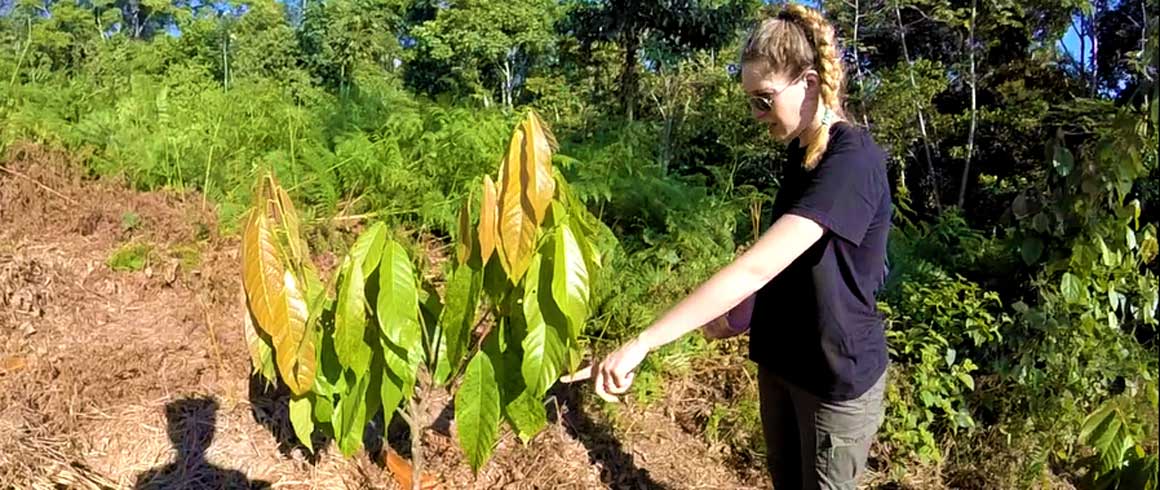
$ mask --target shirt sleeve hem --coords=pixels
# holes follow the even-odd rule
[[[798,206],[790,209],[787,213],[797,215],[815,222],[827,230],[850,242],[856,246],[860,246],[863,235],[852,233],[848,230],[836,225],[834,221],[825,213],[811,208]]]

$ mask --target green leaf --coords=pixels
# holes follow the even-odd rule
[[[541,397],[531,395],[527,390],[519,394],[515,399],[506,405],[504,411],[515,432],[524,444],[529,443],[534,436],[542,431],[547,425],[547,414],[545,406],[539,401]]]
[[[564,363],[566,352],[566,341],[560,335],[561,331],[546,323],[540,301],[547,295],[541,293],[541,289],[551,279],[544,274],[542,254],[535,254],[526,276],[523,303],[523,319],[526,330],[526,334],[521,342],[524,354],[521,368],[521,372],[528,391],[538,397],[547,391],[559,376]]]
[[[1117,261],[1112,252],[1107,246],[1106,242],[1100,237],[1096,237],[1101,253],[1102,264],[1108,267],[1112,267],[1116,265],[1118,261]]]
[[[342,379],[343,368],[337,357],[334,344],[334,335],[330,334],[320,335],[317,364],[319,368],[316,373],[313,391],[318,394],[329,397],[340,391],[336,388]]]
[[[329,396],[315,395],[313,410],[315,420],[326,425],[332,421],[334,412],[334,402]]]
[[[381,339],[384,357],[388,373],[392,374],[401,385],[404,398],[410,399],[414,392],[414,388],[416,383],[418,368],[422,361],[416,361],[415,356],[410,356],[406,350],[399,346],[395,345],[387,339]]]
[[[1061,291],[1065,299],[1069,303],[1079,303],[1085,297],[1086,289],[1077,277],[1069,272],[1063,275],[1061,283]]]
[[[438,320],[442,316],[443,308],[442,300],[434,286],[428,281],[424,279],[419,292],[420,314],[426,338],[435,341],[434,353],[435,371],[432,381],[435,385],[444,386],[450,379],[452,369],[447,357],[447,343],[444,338],[443,329]]]
[[[369,367],[372,355],[372,347],[366,342],[367,308],[365,294],[365,276],[354,271],[361,271],[361,257],[348,255],[344,259],[340,267],[337,304],[335,314],[334,346],[338,359],[343,366],[359,373],[365,373]]]
[[[957,353],[955,349],[947,347],[945,355],[945,360],[948,367],[952,366],[956,359]]]
[[[397,408],[404,398],[404,382],[400,377],[388,369],[383,374],[381,381],[380,395],[381,399],[381,406],[384,412],[384,427],[388,427]]]
[[[385,224],[381,222],[377,222],[361,234],[351,248],[350,255],[363,258],[361,266],[364,278],[369,278],[373,272],[379,265],[383,251],[384,244],[387,238],[387,233]]]
[[[480,291],[482,287],[481,276],[478,271],[466,266],[460,266],[453,271],[446,287],[445,300],[446,305],[443,310],[439,323],[445,339],[447,359],[451,366],[458,367],[470,345],[472,331],[474,327]]]
[[[1112,416],[1114,407],[1111,403],[1106,403],[1094,412],[1086,417],[1082,425],[1079,440],[1083,442],[1091,444],[1091,442],[1099,437],[1099,434],[1095,431],[1107,422],[1108,418]]]
[[[496,441],[500,416],[500,398],[494,370],[489,355],[476,355],[470,361],[455,400],[455,416],[461,446],[467,456],[472,469],[476,473],[490,457]]]
[[[393,240],[388,240],[383,250],[376,314],[382,334],[395,345],[403,349],[416,362],[421,364],[425,359],[421,327],[419,323],[419,304],[416,278],[411,262],[404,248]]]
[[[366,418],[366,405],[365,400],[368,386],[371,376],[366,375],[358,377],[348,370],[343,374],[347,379],[348,390],[340,395],[339,399],[335,406],[332,423],[334,427],[336,441],[340,450],[345,456],[350,457],[361,448],[363,431]]]
[[[312,446],[311,437],[314,430],[312,400],[313,394],[298,396],[293,396],[289,403],[289,415],[290,421],[298,440],[312,452],[314,451]]]
[[[553,240],[555,248],[553,260],[552,293],[556,303],[567,318],[569,329],[569,340],[578,339],[588,315],[588,304],[590,293],[588,269],[575,234],[569,221],[559,225],[558,231]]]
[[[959,372],[961,373],[956,373],[956,376],[968,389],[973,391],[975,388],[975,384],[972,376],[966,373]]]

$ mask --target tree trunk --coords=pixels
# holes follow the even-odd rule
[[[512,108],[512,72],[510,55],[505,57],[502,69],[504,78],[503,82],[502,99],[503,104],[508,108]]]
[[[971,92],[971,117],[966,158],[960,183],[957,205],[961,210],[965,203],[965,196],[972,160],[977,122],[977,83],[975,53],[975,32],[977,9],[977,0],[972,0],[971,15],[969,26],[968,46],[970,62],[970,79],[969,83]]]
[[[626,27],[624,44],[625,52],[624,64],[622,68],[621,83],[621,96],[626,117],[630,121],[634,121],[635,103],[635,98],[637,91],[637,82],[636,78],[637,62],[637,52],[640,44],[639,33],[631,26]]]
[[[858,46],[860,27],[861,14],[860,5],[860,0],[855,0],[852,6],[854,10],[854,19],[852,45],[851,48],[853,53],[854,61],[859,89],[859,102],[861,115],[864,127],[869,128],[868,113],[866,108],[865,97],[864,74],[861,64],[859,54],[859,44]]]
[[[1093,2],[1093,10],[1091,24],[1092,46],[1092,69],[1090,85],[1090,97],[1095,97],[1098,92],[1099,79],[1098,78],[1098,58],[1099,46],[1098,15],[1100,14],[1102,2],[1098,1]]]
[[[915,99],[915,104],[927,162],[928,170],[928,176],[931,186],[931,191],[936,210],[941,214],[942,209],[941,200],[939,196],[938,181],[933,162],[929,135],[926,126],[924,111],[920,102]],[[894,9],[898,23],[901,45],[905,60],[908,65],[908,74],[912,89],[917,89],[917,85],[913,71],[913,62],[909,55],[905,35],[905,27],[902,20],[898,3],[894,3]]]

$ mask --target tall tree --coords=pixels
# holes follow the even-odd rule
[[[650,45],[673,52],[688,52],[692,50],[719,48],[736,36],[736,29],[749,19],[759,2],[748,0],[575,0],[565,30],[567,35],[574,36],[586,46],[598,41],[615,42],[623,52],[620,79],[620,96],[624,113],[630,120],[634,118],[639,86],[640,53],[643,47]]]
[[[490,105],[493,93],[504,106],[511,107],[518,92],[536,61],[548,52],[555,42],[554,27],[561,11],[554,0],[455,0],[437,5],[429,19],[413,27],[408,34],[415,44],[408,57],[407,77],[412,86],[429,91],[475,92],[481,96],[485,105]]]
[[[404,0],[331,0],[309,3],[303,10],[303,22],[300,32],[301,43],[307,62],[316,76],[326,81],[327,85],[343,90],[349,86],[356,68],[363,65],[377,67],[383,70],[393,70],[402,56],[400,42],[403,25]]]

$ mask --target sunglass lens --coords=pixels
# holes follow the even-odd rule
[[[768,101],[763,98],[754,97],[749,100],[751,108],[759,112],[767,112],[771,110],[771,107]]]

